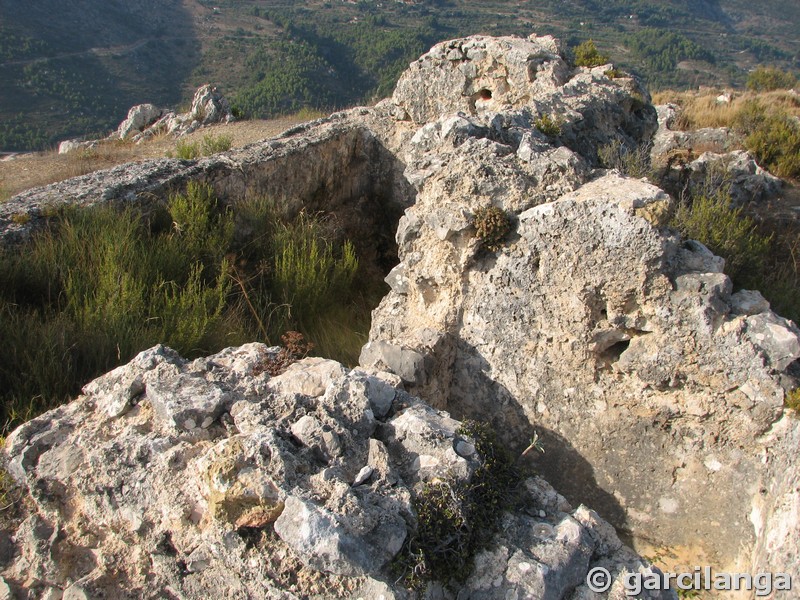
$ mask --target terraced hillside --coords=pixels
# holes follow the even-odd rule
[[[212,81],[230,95],[243,115],[264,118],[291,112],[305,106],[327,109],[366,102],[387,95],[405,66],[434,42],[473,33],[506,34],[552,33],[574,45],[590,37],[615,62],[644,76],[651,88],[743,84],[748,69],[764,62],[797,71],[800,43],[794,27],[800,20],[800,4],[790,0],[766,0],[757,4],[740,0],[605,0],[529,0],[471,3],[464,0],[419,0],[415,2],[388,2],[321,0],[300,3],[276,0],[148,0],[110,1],[0,0],[0,113],[0,150],[41,149],[67,137],[107,131],[122,119],[128,107],[140,101],[172,106],[188,99],[195,86]]]

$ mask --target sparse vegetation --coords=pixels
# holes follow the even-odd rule
[[[201,151],[204,156],[209,156],[213,154],[229,151],[232,146],[233,140],[232,136],[224,134],[215,135],[211,134],[207,134],[202,138]]]
[[[785,398],[785,406],[798,412],[800,412],[800,388],[796,388],[786,393]]]
[[[205,134],[201,140],[181,138],[176,142],[175,149],[175,155],[179,158],[185,160],[193,160],[202,156],[210,156],[217,153],[227,151],[232,147],[233,137],[229,135],[221,134],[219,135]]]
[[[623,145],[620,141],[616,140],[611,143],[602,147],[598,151],[598,157],[602,166],[609,169],[617,169],[622,173],[631,177],[642,178],[651,176],[652,172],[650,164],[650,154],[648,145],[643,145],[633,149]]]
[[[131,209],[120,212],[110,207],[64,211],[22,252],[0,253],[0,336],[4,342],[0,351],[2,417],[6,422],[27,419],[76,393],[85,382],[157,343],[163,343],[191,357],[255,339],[269,343],[287,330],[298,329],[313,340],[318,328],[324,338],[334,329],[340,348],[319,344],[320,352],[352,364],[365,337],[372,300],[363,298],[355,279],[358,266],[352,245],[335,234],[320,218],[303,214],[295,220],[284,221],[266,200],[242,202],[235,212],[217,201],[208,187],[190,183],[186,193],[173,195],[163,209],[145,217]],[[245,237],[234,235],[234,224],[246,221],[254,226]]]
[[[548,114],[543,114],[536,118],[535,118],[533,123],[535,128],[540,132],[545,135],[552,138],[558,137],[562,132],[562,125],[559,119]]]
[[[756,92],[760,92],[791,89],[797,85],[797,78],[792,74],[773,67],[768,67],[760,66],[749,74],[746,85],[747,89]]]
[[[176,142],[175,151],[177,158],[185,160],[193,160],[199,157],[201,153],[199,142],[182,138]]]
[[[717,93],[698,94],[657,94],[654,101],[658,102],[673,101],[681,105],[682,111],[675,125],[675,128],[689,130],[704,127],[729,127],[737,132],[741,140],[741,146],[752,152],[759,164],[777,176],[795,178],[800,177],[800,102],[794,94],[782,90],[757,94],[744,92],[729,102],[717,102]]]
[[[769,110],[757,101],[751,101],[744,105],[736,117],[735,126],[745,136],[744,145],[755,157],[759,164],[774,174],[781,177],[800,177],[800,121],[779,110]]]
[[[253,376],[265,372],[272,376],[277,376],[284,372],[290,366],[294,363],[305,358],[314,347],[313,343],[307,341],[302,334],[296,331],[290,331],[281,336],[283,344],[278,353],[267,357],[261,364],[254,368]]]
[[[609,56],[600,54],[595,45],[594,41],[590,39],[579,44],[574,51],[574,64],[578,67],[594,67],[608,64],[609,60]]]
[[[727,190],[723,187],[715,192],[697,196],[680,204],[673,219],[673,224],[686,237],[700,241],[712,251],[725,259],[725,271],[738,287],[758,287],[758,279],[765,266],[770,248],[771,238],[760,235],[756,222],[751,218],[745,215],[742,208],[733,208]]]
[[[24,212],[17,212],[19,213],[14,213],[11,217],[12,222],[20,225],[25,224],[29,222],[31,218],[29,214]]]
[[[414,500],[414,505],[417,515],[417,527],[395,560],[394,569],[410,589],[422,589],[428,582],[438,581],[448,585],[464,581],[471,573],[473,556],[489,543],[497,529],[497,524],[504,510],[513,503],[516,483],[520,480],[520,475],[511,456],[498,442],[495,434],[487,425],[465,420],[457,434],[473,441],[481,464],[468,482],[438,479],[425,484]]]
[[[511,224],[508,214],[497,206],[490,206],[475,210],[474,221],[477,232],[477,236],[482,242],[482,246],[490,251],[495,251],[500,248],[503,240],[511,229]]]
[[[773,224],[760,223],[747,215],[742,207],[736,208],[732,206],[723,181],[715,183],[698,192],[694,198],[685,199],[676,212],[672,222],[686,237],[697,239],[726,260],[725,272],[732,278],[735,287],[759,290],[777,313],[796,322],[800,319],[800,274],[798,258],[800,254],[800,238],[795,227],[786,225],[779,227]]]

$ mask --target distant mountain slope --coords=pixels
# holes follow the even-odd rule
[[[263,117],[290,112],[305,106],[335,108],[386,96],[407,64],[436,41],[475,33],[504,34],[552,33],[572,45],[591,37],[618,64],[639,73],[653,88],[743,84],[747,69],[762,62],[796,70],[800,64],[800,40],[795,29],[800,21],[800,1],[787,0],[539,0],[472,2],[465,0],[419,0],[415,2],[316,0],[301,3],[276,0],[35,0],[0,0],[0,127],[0,151],[42,148],[66,137],[109,130],[122,120],[128,107],[141,101],[171,106],[188,99],[193,88],[212,81],[226,92],[244,114]]]
[[[118,123],[131,105],[142,102],[178,103],[182,96],[182,84],[201,55],[193,31],[194,21],[179,0],[89,0],[0,0],[0,77],[4,84],[0,89],[0,149],[36,148],[67,136],[106,130]]]

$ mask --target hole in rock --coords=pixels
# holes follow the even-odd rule
[[[606,348],[600,355],[601,359],[610,364],[618,361],[621,356],[628,348],[630,344],[630,340],[622,340],[624,341],[619,341]]]

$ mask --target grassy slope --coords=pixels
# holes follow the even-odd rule
[[[332,108],[360,103],[389,94],[398,75],[409,62],[436,41],[473,33],[506,34],[553,33],[573,45],[590,37],[618,63],[645,76],[652,87],[689,87],[704,84],[743,84],[746,69],[758,63],[774,63],[785,68],[797,68],[800,45],[793,24],[800,22],[800,6],[793,0],[767,0],[757,3],[740,0],[530,0],[472,3],[465,0],[428,0],[415,4],[310,0],[302,4],[278,0],[120,0],[101,2],[0,0],[0,76],[6,84],[0,90],[0,150],[42,148],[66,137],[109,130],[122,120],[128,107],[145,101],[167,106],[187,101],[196,85],[211,81],[232,96],[247,113],[263,118],[309,106]],[[683,34],[695,52],[656,52],[653,46],[670,41],[663,32]],[[637,51],[636,36],[652,53]]]

